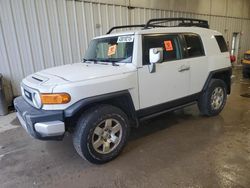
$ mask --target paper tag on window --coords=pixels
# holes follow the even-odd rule
[[[117,40],[117,43],[124,43],[129,42],[133,42],[134,38],[134,36],[119,36]]]
[[[171,40],[166,40],[168,41],[164,41],[164,43],[166,51],[173,51],[173,47],[172,42]]]
[[[108,56],[114,55],[116,52],[117,45],[116,44],[114,45],[109,46],[108,51]]]

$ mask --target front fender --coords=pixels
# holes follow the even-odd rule
[[[127,97],[129,101],[126,102],[128,102],[131,109],[129,109],[135,112],[135,110],[131,96],[128,90],[122,90],[124,91],[120,91],[112,93],[100,95],[83,99],[75,103],[66,109],[64,111],[64,116],[67,118],[73,117],[75,115],[87,108],[89,105],[103,102],[108,100],[112,100],[115,98]]]

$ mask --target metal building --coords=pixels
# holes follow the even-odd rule
[[[6,94],[10,103],[12,96],[20,95],[19,85],[20,81],[26,76],[42,69],[70,63],[79,62],[84,53],[91,38],[105,33],[111,27],[116,25],[145,23],[149,18],[170,17],[181,17],[205,19],[209,21],[210,27],[223,33],[233,53],[238,54],[239,61],[244,51],[250,48],[250,17],[249,13],[250,3],[248,0],[164,0],[143,0],[139,1],[131,0],[124,0],[120,1],[116,0],[54,0],[0,0],[0,72],[5,77],[4,84]]]

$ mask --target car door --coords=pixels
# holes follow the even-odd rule
[[[177,34],[170,34],[168,35],[164,34],[156,35],[143,35],[143,53],[143,66],[138,69],[139,93],[140,108],[143,109],[154,106],[166,105],[168,102],[183,98],[188,95],[189,91],[189,66],[187,62],[183,57],[183,51],[181,45],[181,37]],[[149,48],[163,48],[163,63],[157,63],[155,71],[156,72],[150,73],[149,68],[150,64],[149,59]]]
[[[208,64],[208,59],[206,55],[205,57],[205,53],[202,40],[198,34],[190,33],[183,33],[182,35],[184,43],[185,52],[185,58],[190,67],[190,90],[189,88],[190,95],[193,94],[197,93],[201,91],[208,76],[208,69],[209,71]]]

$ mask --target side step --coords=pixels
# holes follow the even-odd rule
[[[197,103],[196,101],[194,102],[192,102],[182,105],[167,109],[153,114],[151,114],[147,116],[143,117],[139,119],[140,122],[144,121],[148,119],[150,119],[157,116],[161,115],[168,112],[173,111],[184,108],[185,107],[193,105]]]

